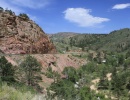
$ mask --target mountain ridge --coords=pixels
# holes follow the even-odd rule
[[[129,45],[130,41],[130,30],[129,28],[126,28],[122,29],[113,31],[108,34],[76,34],[72,36],[71,36],[71,32],[69,36],[69,32],[67,37],[65,37],[67,35],[63,35],[63,34],[62,32],[62,35],[56,34],[55,34],[50,37],[51,39],[54,43],[54,44],[57,43],[57,45],[60,43],[59,47],[56,47],[59,49],[60,47],[63,51],[63,45],[66,45],[67,48],[67,45],[70,49],[72,46],[82,48],[84,49],[85,47],[88,51],[88,49],[97,50],[108,50],[113,51],[115,50],[119,52],[121,51],[125,51],[128,50],[130,43]],[[62,36],[64,36],[63,38]],[[71,37],[69,37],[70,35]],[[62,42],[62,46],[61,44]],[[65,47],[64,48],[65,50]]]

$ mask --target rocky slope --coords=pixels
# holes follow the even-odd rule
[[[8,11],[1,11],[0,14],[0,52],[4,53],[5,54],[34,54],[38,53],[39,54],[48,53],[52,53],[56,52],[56,50],[54,46],[50,41],[48,37],[43,31],[36,23],[31,20],[24,18],[26,17],[17,16],[13,13],[11,13]]]
[[[80,59],[76,57],[71,54],[34,54],[30,55],[32,56],[37,59],[37,60],[42,66],[42,70],[40,70],[44,73],[45,73],[47,72],[47,68],[50,67],[53,69],[51,70],[58,72],[61,76],[62,78],[62,74],[61,74],[65,67],[69,67],[71,66],[77,69],[78,68],[83,65],[85,65],[88,61],[86,59],[80,58]],[[15,66],[19,66],[20,63],[24,60],[27,55],[5,55],[6,59],[12,64]],[[54,80],[52,78],[48,78],[44,75],[46,74],[42,74],[42,78],[43,80],[42,83],[44,88],[45,86],[45,88],[49,86]],[[2,56],[1,54],[0,56]]]

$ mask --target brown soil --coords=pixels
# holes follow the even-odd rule
[[[62,75],[61,73],[65,67],[69,67],[71,66],[77,69],[78,68],[82,65],[86,64],[87,62],[86,60],[79,58],[81,59],[79,59],[75,57],[70,54],[33,54],[35,55],[30,55],[34,57],[39,61],[37,62],[40,62],[42,66],[42,72],[46,72],[46,71],[48,67],[52,67],[52,70],[56,71],[60,74]],[[7,60],[14,65],[18,65],[17,66],[24,60],[27,55],[6,55]],[[53,79],[48,78],[44,75],[42,75],[43,83],[40,84],[42,84],[46,87],[48,87],[53,81]]]

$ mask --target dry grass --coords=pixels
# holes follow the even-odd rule
[[[33,98],[33,94],[30,94],[32,93],[28,91],[25,93],[23,93],[19,91],[12,87],[10,87],[5,83],[1,85],[3,86],[0,87],[0,100],[31,100]]]

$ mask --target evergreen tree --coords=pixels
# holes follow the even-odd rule
[[[124,63],[124,70],[125,70],[129,69],[130,63],[130,57],[126,59]]]
[[[11,15],[15,14],[14,13],[13,11],[8,9],[7,7],[5,10],[5,12],[6,12],[10,14]]]
[[[91,100],[92,99],[92,95],[90,93],[90,88],[89,88],[86,86],[85,86],[80,89],[79,94],[80,100],[88,100],[86,99]]]
[[[126,81],[128,75],[126,74],[128,73],[120,73],[116,74],[112,79],[112,82],[111,82],[113,90],[113,93],[115,93],[118,99],[119,99],[121,95],[125,95],[124,94],[127,89],[126,90],[127,81],[126,83],[127,79]]]
[[[126,60],[129,56],[130,58],[130,49],[126,54]]]
[[[75,90],[74,86],[73,82],[72,82],[68,80],[61,80],[56,83],[53,82],[50,87],[49,89],[55,92],[55,96],[58,97],[58,100],[63,100],[61,99],[70,100],[77,100],[75,99],[76,97],[76,93],[77,95],[76,88]]]
[[[16,81],[14,79],[14,72],[13,65],[7,61],[7,60],[3,55],[0,59],[0,76],[2,81],[12,82]]]
[[[78,76],[75,68],[71,67],[65,67],[62,73],[67,76],[68,80],[70,80],[70,81],[75,83],[78,79]]]
[[[120,54],[119,56],[118,54],[118,64],[121,65],[124,63],[124,55]]]
[[[26,81],[29,86],[39,86],[38,83],[38,82],[42,80],[40,73],[41,75],[41,66],[35,58],[29,55],[29,56],[26,57],[24,61],[20,64],[20,67],[22,67],[25,73],[26,77]]]

